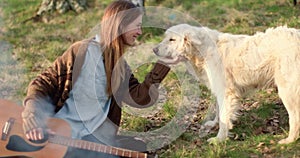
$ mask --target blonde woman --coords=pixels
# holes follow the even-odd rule
[[[157,62],[145,78],[145,80],[141,83],[135,78],[126,62],[122,57],[125,52],[126,48],[133,45],[137,37],[143,33],[141,29],[143,13],[141,9],[130,2],[121,0],[112,2],[106,9],[101,21],[101,28],[100,33],[93,38],[77,42],[72,45],[59,57],[54,61],[53,65],[48,68],[34,79],[28,86],[27,95],[24,100],[23,104],[25,108],[22,114],[24,130],[27,138],[34,141],[44,139],[46,126],[45,124],[47,117],[56,117],[66,120],[70,125],[72,129],[72,137],[75,138],[138,151],[146,151],[146,145],[141,141],[131,137],[119,136],[117,133],[121,118],[121,103],[124,102],[132,106],[141,108],[152,105],[158,97],[158,85],[168,73],[170,69],[165,63]],[[76,149],[70,147],[64,157],[108,157],[113,155]],[[176,62],[167,64],[174,64],[179,61],[174,61]]]

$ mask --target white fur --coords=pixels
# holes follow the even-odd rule
[[[277,86],[279,94],[289,114],[289,119],[290,131],[288,137],[278,142],[282,144],[290,143],[298,139],[300,128],[300,35],[300,31],[292,28],[280,27],[267,29],[266,32],[257,33],[254,35],[235,35],[221,32],[204,27],[197,27],[184,24],[180,24],[169,28],[166,32],[166,38],[153,50],[157,55],[163,58],[175,58],[182,56],[188,59],[192,62],[197,74],[211,90],[217,99],[219,118],[218,117],[213,121],[206,123],[213,126],[219,119],[219,129],[217,137],[209,139],[209,141],[223,141],[228,137],[229,129],[232,129],[232,122],[237,117],[236,113],[240,104],[239,99],[251,91],[270,87]]]

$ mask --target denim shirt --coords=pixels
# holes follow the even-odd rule
[[[100,45],[95,42],[99,42],[99,38],[96,36],[94,42],[90,42],[89,44],[81,71],[76,82],[73,86],[73,88],[70,92],[69,97],[66,101],[65,104],[59,112],[55,114],[55,117],[63,119],[67,121],[70,125],[72,129],[72,138],[80,139],[83,137],[93,133],[97,128],[101,126],[107,117],[111,100],[108,96],[106,90],[106,86],[107,82],[106,77],[102,54],[100,49]]]

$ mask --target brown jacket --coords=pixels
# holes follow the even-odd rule
[[[72,84],[74,84],[80,72],[84,59],[88,43],[93,41],[89,39],[80,41],[73,44],[64,52],[62,56],[58,57],[50,67],[49,67],[34,79],[28,86],[27,95],[24,100],[24,106],[26,106],[27,101],[31,99],[35,99],[39,97],[50,98],[51,104],[55,106],[55,110],[53,113],[58,112],[62,107],[67,99],[72,88]],[[135,106],[149,104],[146,106],[153,104],[158,97],[158,92],[157,88],[158,84],[162,81],[167,74],[169,72],[170,68],[159,63],[156,63],[151,71],[147,75],[142,83],[139,83],[130,70],[126,71],[128,78],[125,82],[121,84],[120,89],[113,97],[112,100],[108,116],[115,124],[119,125],[121,117],[121,101],[125,102],[130,105]],[[124,88],[121,86],[129,86],[129,93],[124,92]],[[130,96],[125,95],[130,93]]]

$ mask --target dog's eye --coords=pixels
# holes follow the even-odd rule
[[[177,41],[175,39],[171,38],[169,40],[170,42],[175,41]]]

